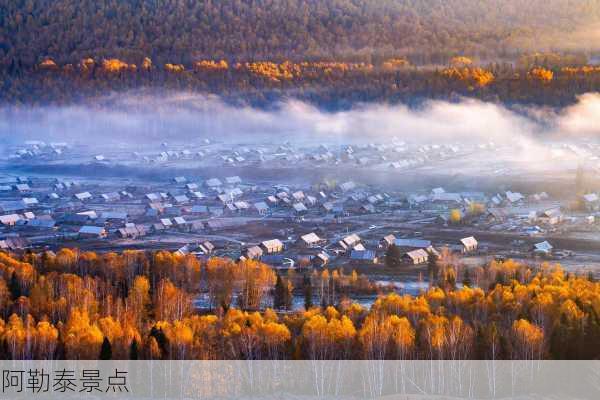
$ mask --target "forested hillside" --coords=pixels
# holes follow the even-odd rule
[[[415,103],[423,99],[454,99],[457,95],[515,104],[540,104],[560,107],[573,103],[579,94],[600,90],[600,68],[593,65],[600,36],[600,1],[596,0],[290,0],[224,0],[216,1],[170,0],[0,0],[0,103],[16,105],[94,101],[107,94],[141,89],[187,91],[216,94],[226,99],[264,107],[282,98],[293,97],[331,109],[348,108],[357,102],[374,101]]]
[[[117,57],[136,64],[147,56],[160,63],[185,63],[204,58],[226,58],[246,61],[261,59],[277,60],[336,59],[352,58],[359,61],[371,62],[373,57],[403,56],[418,64],[444,63],[454,54],[467,54],[487,60],[526,51],[540,51],[553,47],[594,46],[571,34],[585,31],[600,20],[600,3],[595,0],[443,0],[152,0],[3,0],[0,9],[0,62],[5,65],[15,62],[25,65],[34,65],[49,56],[61,63],[74,62],[87,57]]]

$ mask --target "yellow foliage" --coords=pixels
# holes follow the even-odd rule
[[[152,61],[149,57],[145,57],[142,63],[142,69],[146,70],[150,70],[152,67]]]
[[[411,64],[407,61],[407,60],[399,58],[393,58],[383,62],[382,67],[383,69],[390,70],[394,70],[407,67]]]
[[[450,60],[450,64],[453,66],[457,66],[462,67],[469,66],[473,64],[473,60],[471,58],[464,56],[455,56]]]
[[[528,72],[528,77],[531,79],[540,81],[545,83],[553,81],[554,75],[553,71],[541,67],[537,67],[532,69]]]
[[[165,70],[169,72],[178,73],[182,72],[186,69],[185,68],[182,64],[174,64],[168,63],[164,65]]]
[[[450,222],[455,224],[461,222],[462,218],[462,214],[460,210],[458,209],[452,209],[450,212],[449,218]]]
[[[39,67],[42,69],[56,69],[57,67],[57,63],[56,65],[55,61],[50,58],[48,58],[39,63]]]
[[[135,70],[136,68],[135,64],[130,64],[115,58],[110,59],[104,59],[102,63],[102,67],[105,71],[113,73],[118,72],[129,70]]]
[[[202,71],[226,71],[229,67],[227,61],[223,60],[218,61],[210,60],[200,60],[195,63],[194,66],[197,70]]]
[[[452,67],[441,71],[442,76],[447,78],[464,82],[470,86],[484,87],[493,82],[495,78],[492,72],[478,67],[473,68],[467,67],[464,68]]]

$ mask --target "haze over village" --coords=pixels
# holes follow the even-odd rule
[[[211,257],[259,260],[282,272],[344,268],[359,273],[369,290],[355,294],[355,299],[370,305],[379,294],[394,291],[418,294],[431,286],[431,258],[449,257],[461,267],[461,274],[491,261],[517,260],[530,265],[560,262],[568,271],[596,275],[600,266],[598,241],[600,200],[597,193],[600,144],[588,138],[564,135],[561,141],[531,119],[482,102],[434,103],[419,111],[402,108],[370,108],[342,113],[325,114],[300,103],[283,105],[279,111],[236,110],[216,101],[203,99],[207,109],[228,109],[240,119],[211,119],[209,111],[199,116],[184,110],[179,124],[162,109],[164,120],[136,109],[130,127],[121,118],[80,109],[41,111],[42,118],[19,119],[17,111],[3,129],[18,128],[30,140],[10,140],[3,148],[0,183],[1,247],[11,251],[55,252],[64,247],[105,252],[130,249],[167,250],[205,260]],[[583,103],[555,118],[557,127],[586,123],[585,112],[591,105]],[[46,124],[58,142],[35,139],[35,126]],[[205,289],[200,290],[195,303],[198,308],[210,308]],[[59,120],[66,112],[76,116],[60,135]],[[148,129],[152,139],[133,145],[141,127]],[[137,125],[135,116],[149,115],[149,123]],[[98,136],[99,127],[108,128],[105,143]],[[89,129],[87,138],[76,136],[77,129]],[[296,295],[295,307],[302,306],[302,294]],[[255,134],[246,134],[238,127],[245,125]],[[294,135],[277,136],[277,128]],[[84,127],[86,116],[95,122]],[[411,128],[424,134],[410,135]],[[487,120],[494,125],[484,130]]]

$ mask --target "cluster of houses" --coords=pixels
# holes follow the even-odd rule
[[[436,250],[431,241],[417,238],[396,238],[393,234],[389,234],[378,240],[365,240],[355,233],[347,235],[336,241],[328,240],[320,236],[315,231],[301,235],[297,240],[288,241],[285,243],[278,239],[272,239],[247,247],[240,258],[244,260],[251,259],[266,261],[276,261],[273,255],[279,254],[279,261],[291,260],[287,267],[294,265],[293,259],[303,258],[307,262],[305,266],[323,267],[333,263],[343,265],[347,264],[368,266],[381,263],[390,246],[396,246],[401,253],[401,261],[407,265],[418,265],[427,263],[431,257],[439,258],[441,255],[439,249],[444,247],[464,255],[478,252],[478,241],[472,236],[461,239],[454,244],[441,244]]]
[[[209,235],[221,232],[243,233],[246,225],[255,221],[282,220],[302,232],[301,224],[306,220],[314,219],[317,225],[340,222],[344,217],[392,213],[396,210],[413,210],[420,205],[424,208],[438,210],[440,215],[452,208],[466,209],[473,204],[485,204],[487,208],[484,219],[499,221],[509,218],[508,208],[528,201],[539,201],[549,198],[544,192],[527,197],[519,193],[509,191],[489,197],[482,193],[449,192],[439,186],[426,194],[401,196],[378,191],[351,181],[307,187],[295,187],[288,185],[259,185],[246,182],[239,176],[212,177],[205,180],[178,176],[166,182],[151,185],[99,186],[64,180],[21,177],[7,178],[0,182],[0,239],[4,248],[15,249],[46,243],[55,243],[96,240],[141,240],[150,235],[186,234],[191,235]],[[265,257],[286,263],[300,255],[307,255],[313,265],[325,265],[340,257],[356,263],[378,263],[382,258],[382,251],[392,244],[402,249],[404,262],[412,264],[425,263],[431,255],[438,253],[430,242],[422,239],[396,238],[389,234],[376,244],[363,240],[355,233],[330,242],[325,237],[337,236],[336,232],[298,233],[296,238],[276,236],[243,248],[240,254],[241,259],[261,259]],[[564,217],[560,208],[550,208],[529,214],[529,222],[543,225],[559,225]],[[455,242],[453,250],[468,254],[477,250],[477,241],[471,236]],[[289,248],[295,257],[277,257]],[[195,248],[202,243],[190,240]],[[585,196],[592,203],[593,196]],[[197,253],[206,253],[201,248]]]
[[[230,236],[234,239],[258,223],[278,225],[250,241],[244,239],[239,254],[240,259],[269,260],[287,265],[305,255],[313,265],[324,265],[339,260],[365,264],[381,262],[385,249],[392,244],[401,249],[403,261],[409,264],[425,264],[432,255],[437,256],[441,245],[465,254],[476,252],[479,245],[474,237],[458,234],[453,243],[433,243],[421,238],[399,237],[389,234],[381,239],[355,234],[345,235],[335,228],[348,218],[390,217],[402,212],[413,213],[438,224],[449,225],[453,223],[451,215],[456,209],[462,218],[461,223],[508,231],[516,229],[527,235],[539,236],[565,225],[572,217],[545,192],[525,194],[514,189],[493,193],[454,190],[442,187],[408,192],[392,192],[346,179],[337,182],[309,183],[295,185],[248,182],[238,175],[204,176],[202,177],[176,176],[168,181],[140,182],[128,184],[75,182],[69,179],[14,177],[0,178],[0,248],[17,249],[78,241],[81,246],[99,241],[141,241],[164,235],[186,238],[189,244],[179,249],[182,253],[213,254],[216,241],[202,240],[209,236]],[[204,162],[211,165],[248,166],[258,162],[291,165],[350,165],[354,168],[366,166],[382,170],[410,168],[431,161],[457,157],[468,151],[468,146],[450,144],[415,145],[393,138],[385,144],[299,146],[290,144],[223,147],[204,139],[199,145],[172,149],[166,143],[151,153],[134,153],[126,158],[129,163]],[[11,156],[13,160],[60,159],[73,152],[73,147],[63,143],[28,142]],[[596,212],[600,212],[600,197],[595,193],[587,193],[581,197],[586,223],[594,224]],[[121,161],[116,153],[86,155],[87,162],[99,165]],[[550,243],[541,239],[531,250],[536,254],[551,254],[555,252]],[[495,144],[476,145],[482,150],[494,150]],[[287,232],[281,232],[281,223],[288,225]],[[476,218],[466,219],[473,214],[477,211]]]

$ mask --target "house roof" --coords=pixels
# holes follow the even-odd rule
[[[302,203],[298,202],[298,203],[293,204],[293,207],[296,212],[300,212],[307,211],[307,210],[306,206]]]
[[[276,247],[278,248],[283,246],[283,243],[278,239],[270,239],[272,240],[263,241],[261,244],[266,248],[272,248]]]
[[[434,193],[432,196],[432,201],[449,202],[456,202],[460,203],[462,200],[461,194],[457,193],[451,193],[443,192],[441,193]]]
[[[554,248],[553,247],[548,241],[544,241],[536,244],[534,244],[534,248],[539,251],[549,252],[550,251]]]
[[[17,214],[11,214],[7,215],[1,215],[0,218],[0,223],[7,225],[8,224],[13,224],[20,220],[22,218]]]
[[[245,201],[236,201],[238,202],[234,202],[235,207],[240,210],[249,209],[250,207],[250,205]]]
[[[330,257],[327,253],[323,252],[321,252],[316,255],[317,259],[318,258],[325,262],[329,261]]]
[[[247,248],[245,252],[250,258],[254,258],[262,256],[263,252],[263,250],[258,246],[253,246],[248,248]]]
[[[394,243],[396,239],[394,235],[393,234],[389,234],[389,235],[384,236],[382,240],[383,240],[389,244],[390,244]]]
[[[106,193],[101,195],[102,198],[106,201],[116,201],[120,199],[120,194],[116,192],[109,192],[111,193]]]
[[[126,212],[106,211],[101,213],[102,218],[108,219],[123,220],[127,219],[128,216]]]
[[[521,194],[522,193],[516,192],[507,191],[506,194],[507,199],[511,202],[516,202],[521,200],[525,197]]]
[[[80,234],[83,234],[100,235],[106,232],[104,227],[92,226],[82,226],[79,231]]]
[[[311,233],[301,236],[301,239],[305,242],[309,244],[317,243],[317,242],[321,241],[321,239],[316,233],[312,232]]]
[[[361,239],[360,238],[357,234],[352,234],[343,238],[342,241],[348,246],[353,246],[360,242]]]
[[[92,198],[92,197],[91,193],[87,192],[81,192],[83,193],[78,193],[74,195],[78,200],[84,200]]]
[[[182,217],[174,217],[173,219],[177,225],[185,225],[187,223],[185,219]]]
[[[401,239],[396,239],[394,240],[394,244],[399,247],[416,248],[424,248],[430,246],[431,246],[431,241],[422,239],[408,238],[399,238]]]
[[[27,198],[23,198],[22,200],[25,205],[34,205],[39,203],[37,199],[38,198],[32,197],[25,197]]]
[[[351,253],[350,258],[354,260],[373,260],[375,257],[375,251],[371,250],[353,250]]]
[[[231,185],[236,184],[240,184],[242,181],[240,177],[238,176],[233,176],[229,177],[226,177],[225,179],[226,183]]]
[[[210,178],[212,179],[209,179],[205,182],[208,187],[214,187],[221,186],[222,184],[222,183],[219,179],[215,178]]]
[[[160,194],[154,193],[148,193],[150,194],[146,194],[146,198],[151,201],[153,202],[160,201],[162,197],[161,196]]]
[[[416,249],[405,253],[405,255],[413,260],[417,260],[425,258],[425,260],[429,256],[426,250],[422,249]]]
[[[173,196],[174,200],[179,203],[185,203],[189,202],[189,198],[187,196],[183,195],[175,195],[177,196]]]
[[[466,247],[477,246],[478,243],[476,239],[472,236],[461,239],[460,242]]]
[[[270,208],[269,207],[265,202],[256,202],[258,203],[254,203],[254,207],[259,211],[266,211]]]

